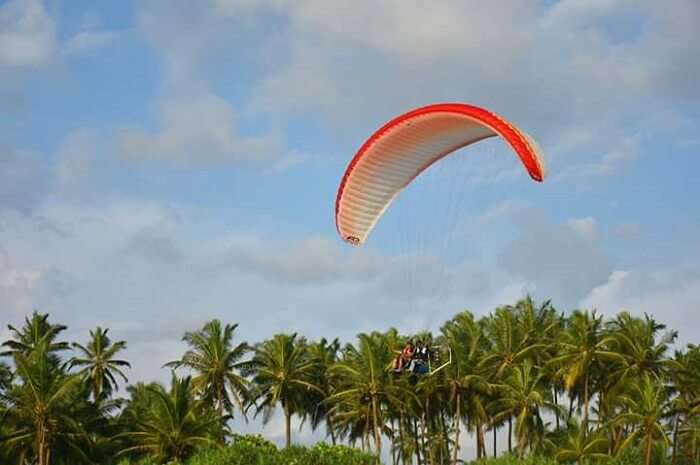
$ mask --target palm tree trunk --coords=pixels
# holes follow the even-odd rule
[[[680,415],[677,415],[675,421],[673,435],[672,454],[671,465],[676,465],[677,457],[677,452],[678,432],[680,420]]]
[[[222,394],[220,388],[219,390],[218,412],[221,431],[220,441],[223,445],[225,442],[225,431],[224,408],[224,404],[222,400]]]
[[[397,465],[396,448],[396,435],[395,418],[391,417],[391,427],[392,433],[390,438],[391,446],[392,461],[392,465]]]
[[[331,438],[332,444],[334,447],[336,444],[336,439],[332,423],[331,423],[329,419],[329,430]]]
[[[431,449],[426,441],[427,435],[427,430],[426,419],[425,415],[421,415],[421,444],[423,452],[424,461],[425,461],[427,465],[432,465],[432,453]]]
[[[486,442],[484,430],[484,426],[481,421],[482,420],[479,420],[478,425],[478,434],[480,438],[481,453],[481,457],[486,458],[487,456],[486,446]]]
[[[285,428],[286,446],[288,449],[291,445],[291,414],[287,405],[285,403],[284,407],[285,421]]]
[[[508,452],[512,454],[512,418],[510,415],[508,418]]]
[[[569,400],[569,406],[568,417],[571,418],[573,414],[574,406],[574,400],[575,400],[573,395],[570,395]]]
[[[482,457],[483,444],[482,443],[483,438],[482,434],[481,425],[479,420],[477,420],[476,429],[476,444],[477,460],[481,459]]]
[[[588,433],[588,424],[589,402],[589,396],[588,375],[588,371],[584,376],[584,410],[583,427],[584,437],[586,437]]]
[[[651,465],[652,451],[652,437],[650,433],[648,433],[646,439],[646,446],[645,461],[645,465]]]
[[[415,450],[418,465],[422,465],[422,460],[420,452],[420,447],[418,431],[418,426],[416,418],[414,416],[413,420],[413,424],[414,440],[416,445]]]
[[[560,423],[559,410],[555,411],[556,419],[556,429],[559,430],[560,428]],[[558,395],[557,388],[555,385],[553,389],[554,398],[554,402],[558,407]]]
[[[455,425],[455,442],[454,446],[453,455],[452,465],[456,465],[457,463],[460,447],[460,442],[459,444],[460,436],[460,425],[461,421],[460,406],[461,403],[460,399],[460,395],[459,390],[456,395],[456,404],[454,421]]]
[[[406,465],[406,457],[404,453],[404,415],[403,410],[400,415],[399,424],[399,441],[400,445],[399,448],[399,454],[403,465]]]
[[[444,409],[441,409],[440,414],[441,427],[442,433],[441,438],[444,439],[446,456],[449,457],[450,455],[450,448],[449,444],[447,424],[445,416],[446,413]],[[441,453],[441,464],[443,458]]]
[[[38,465],[48,465],[47,458],[45,430],[44,424],[42,420],[37,421],[37,445]]]
[[[497,427],[494,423],[492,430],[493,436],[493,457],[496,458],[497,456]]]
[[[378,420],[377,400],[374,395],[372,399],[373,418],[374,428],[375,444],[378,456],[381,456],[381,435],[379,427]]]

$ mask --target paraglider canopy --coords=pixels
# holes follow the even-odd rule
[[[396,117],[377,130],[360,148],[350,162],[341,180],[336,197],[335,212],[337,230],[342,239],[354,245],[363,245],[376,224],[395,198],[421,173],[442,158],[461,148],[490,137],[501,136],[515,153],[532,179],[539,182],[543,181],[546,173],[545,161],[534,140],[506,120],[485,109],[461,103],[445,103],[422,107]]]

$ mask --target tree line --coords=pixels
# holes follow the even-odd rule
[[[234,436],[231,419],[260,417],[266,423],[276,411],[284,415],[285,445],[292,444],[292,418],[297,418],[303,427],[324,433],[329,442],[347,444],[389,459],[392,465],[444,465],[464,460],[463,443],[473,440],[477,460],[497,455],[500,448],[518,457],[539,456],[562,463],[601,463],[632,454],[642,463],[700,464],[700,346],[675,347],[676,333],[650,316],[636,317],[625,311],[607,319],[593,310],[558,311],[549,301],[537,303],[528,297],[478,318],[469,311],[460,312],[433,333],[402,335],[395,329],[362,333],[351,344],[332,339],[309,340],[298,334],[278,334],[252,345],[238,338],[238,325],[212,320],[183,336],[187,349],[180,358],[164,365],[172,371],[169,385],[141,382],[128,384],[129,362],[121,357],[128,343],[111,339],[108,328],[95,328],[84,343],[63,341],[66,326],[52,322],[48,314],[32,313],[20,328],[9,325],[10,338],[0,346],[0,463],[23,465],[111,464],[126,458],[133,462],[146,458],[162,463],[183,461],[197,449],[224,447]],[[397,374],[392,368],[396,354],[408,340],[421,340],[433,347],[449,348],[451,359],[441,370],[427,375]],[[117,396],[119,385],[125,385],[124,397]]]

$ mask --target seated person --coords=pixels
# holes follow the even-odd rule
[[[418,341],[417,346],[415,352],[414,360],[411,367],[411,371],[415,373],[423,374],[428,371],[428,360],[429,352],[428,347],[424,345],[422,341]]]
[[[410,364],[413,358],[414,354],[413,344],[409,341],[404,347],[400,354],[395,361],[394,367],[395,371],[401,371]]]
[[[422,342],[418,342],[418,347],[416,351],[417,353],[417,357],[421,360],[425,362],[427,362],[430,354],[430,350],[427,344],[423,344]]]

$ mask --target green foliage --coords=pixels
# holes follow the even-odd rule
[[[190,370],[193,376],[173,376],[169,385],[140,382],[126,387],[124,399],[115,396],[131,364],[116,357],[126,346],[126,341],[110,341],[107,328],[92,331],[86,346],[60,341],[66,327],[49,321],[48,316],[34,312],[19,328],[8,326],[10,341],[0,341],[0,464],[23,465],[377,465],[377,456],[358,451],[385,452],[389,463],[463,464],[474,456],[484,465],[687,465],[700,463],[700,347],[693,345],[669,354],[676,334],[647,315],[643,319],[624,312],[609,320],[584,309],[565,316],[547,302],[537,304],[528,298],[479,318],[464,310],[443,325],[439,334],[402,335],[395,329],[362,333],[352,342],[309,341],[297,334],[279,334],[256,344],[232,343],[236,325],[210,321],[198,331],[185,333],[188,351],[168,366]],[[260,436],[232,435],[228,421],[235,409],[243,414],[284,415],[286,448],[280,449]],[[430,341],[434,366],[450,357],[438,372],[423,376],[392,372],[392,362],[407,340]],[[348,444],[352,447],[320,443],[312,447],[291,446],[291,419],[297,420],[301,429],[325,429],[329,442]],[[493,449],[509,451],[501,458],[487,459]],[[459,447],[466,440],[475,442],[475,447]]]
[[[259,436],[236,436],[232,444],[226,447],[201,450],[192,456],[184,465],[376,465],[376,459],[372,456],[345,446],[332,446],[325,443],[319,443],[310,448],[299,446],[278,449],[272,444]]]
[[[151,390],[153,405],[152,410],[145,418],[137,420],[128,431],[118,436],[129,443],[122,449],[121,454],[145,453],[164,462],[182,460],[189,456],[197,447],[214,445],[219,420],[214,411],[207,409],[204,401],[195,398],[191,385],[191,377],[179,378],[173,372],[170,391],[166,393],[157,388]]]
[[[470,465],[559,465],[554,459],[532,455],[525,458],[519,458],[515,455],[504,455],[497,458],[476,460],[478,461],[469,462]]]
[[[79,352],[79,356],[71,358],[69,364],[70,368],[79,367],[78,373],[83,377],[85,383],[91,386],[93,399],[96,403],[111,396],[112,392],[118,387],[116,377],[120,377],[125,383],[129,380],[122,370],[124,368],[130,368],[130,363],[124,360],[115,359],[115,355],[126,348],[126,341],[112,342],[108,335],[108,329],[103,329],[98,326],[94,331],[90,331],[90,340],[87,346],[76,343],[72,344],[73,349]]]
[[[167,363],[166,366],[174,368],[188,368],[196,373],[192,380],[192,387],[211,407],[219,411],[219,416],[224,419],[225,414],[233,415],[234,406],[245,416],[245,403],[250,399],[249,382],[240,372],[248,362],[240,360],[252,349],[245,342],[234,345],[234,333],[238,325],[232,325],[228,324],[222,327],[220,321],[215,319],[206,323],[201,330],[194,332],[186,332],[182,340],[188,344],[189,348],[180,360]]]

